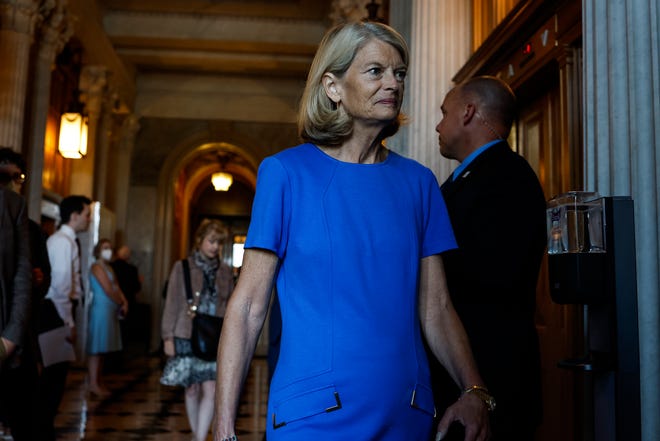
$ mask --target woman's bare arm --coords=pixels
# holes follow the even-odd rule
[[[228,302],[218,352],[218,366],[215,405],[214,440],[219,441],[234,435],[236,415],[241,388],[247,374],[257,341],[265,320],[279,259],[275,254],[269,251],[257,249],[247,249],[245,253],[240,276],[235,289]]]
[[[461,389],[477,385],[484,386],[471,351],[468,339],[462,324],[452,304],[447,286],[443,262],[440,255],[434,255],[422,259],[420,279],[419,310],[423,332],[432,351]],[[438,426],[438,434],[445,434],[452,421],[458,421],[464,425],[466,430],[466,441],[476,440],[481,441],[488,439],[490,433],[489,420],[486,405],[473,394],[466,394],[446,411]]]

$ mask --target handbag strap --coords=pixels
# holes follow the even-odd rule
[[[185,288],[187,300],[189,304],[193,304],[193,300],[191,284],[190,269],[188,259],[184,258],[181,262],[182,262]]]

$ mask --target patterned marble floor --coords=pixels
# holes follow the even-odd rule
[[[124,362],[106,375],[106,384],[113,394],[105,399],[97,399],[86,394],[85,371],[82,367],[72,369],[67,380],[67,390],[56,421],[58,432],[58,441],[145,441],[149,440],[166,441],[190,441],[191,435],[185,413],[183,389],[163,386],[159,383],[162,363],[159,357],[141,356]],[[236,433],[241,441],[261,441],[265,430],[267,391],[267,362],[263,359],[254,359],[241,401]],[[212,440],[210,433],[206,440]]]

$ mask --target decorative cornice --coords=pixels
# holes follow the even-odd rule
[[[39,9],[39,0],[0,0],[0,29],[5,30],[9,30],[33,36],[35,25],[39,17],[38,11]]]
[[[216,39],[225,36],[226,29],[253,29],[257,27],[272,27],[277,31],[271,33],[279,38],[273,41],[282,41],[282,35],[289,37],[292,35],[297,36],[296,32],[286,33],[286,29],[298,30],[298,32],[313,32],[321,31],[321,37],[327,25],[319,20],[292,17],[254,16],[212,16],[201,14],[194,14],[172,13],[152,11],[115,11],[111,10],[104,13],[103,18],[103,24],[109,36],[122,35],[128,27],[136,34],[145,37],[161,37],[164,31],[167,35],[178,34],[173,37],[177,37]],[[141,28],[131,28],[137,24],[141,24]]]

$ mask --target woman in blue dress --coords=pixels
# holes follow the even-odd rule
[[[227,309],[220,346],[216,402],[215,441],[236,440],[234,427],[240,391],[267,311],[274,282],[277,286],[282,319],[280,356],[271,383],[268,406],[267,439],[271,441],[377,440],[382,441],[426,441],[431,437],[434,406],[423,339],[461,387],[484,386],[475,366],[464,331],[448,297],[440,252],[457,247],[437,181],[430,170],[385,148],[384,139],[398,131],[409,54],[403,38],[390,27],[376,23],[351,23],[332,28],[321,42],[309,74],[299,113],[299,131],[305,143],[265,159],[260,167],[241,274]],[[467,440],[486,440],[489,433],[487,407],[477,394],[467,393],[448,410],[436,430],[445,433],[451,422],[459,421],[466,426]]]
[[[106,396],[109,392],[101,382],[102,365],[104,355],[111,352],[120,351],[122,347],[119,319],[127,314],[128,303],[118,284],[114,273],[109,263],[112,257],[112,245],[108,239],[100,239],[94,249],[94,256],[96,260],[90,268],[90,282],[91,300],[89,304],[87,341],[88,367],[88,387],[90,392],[99,396]]]

